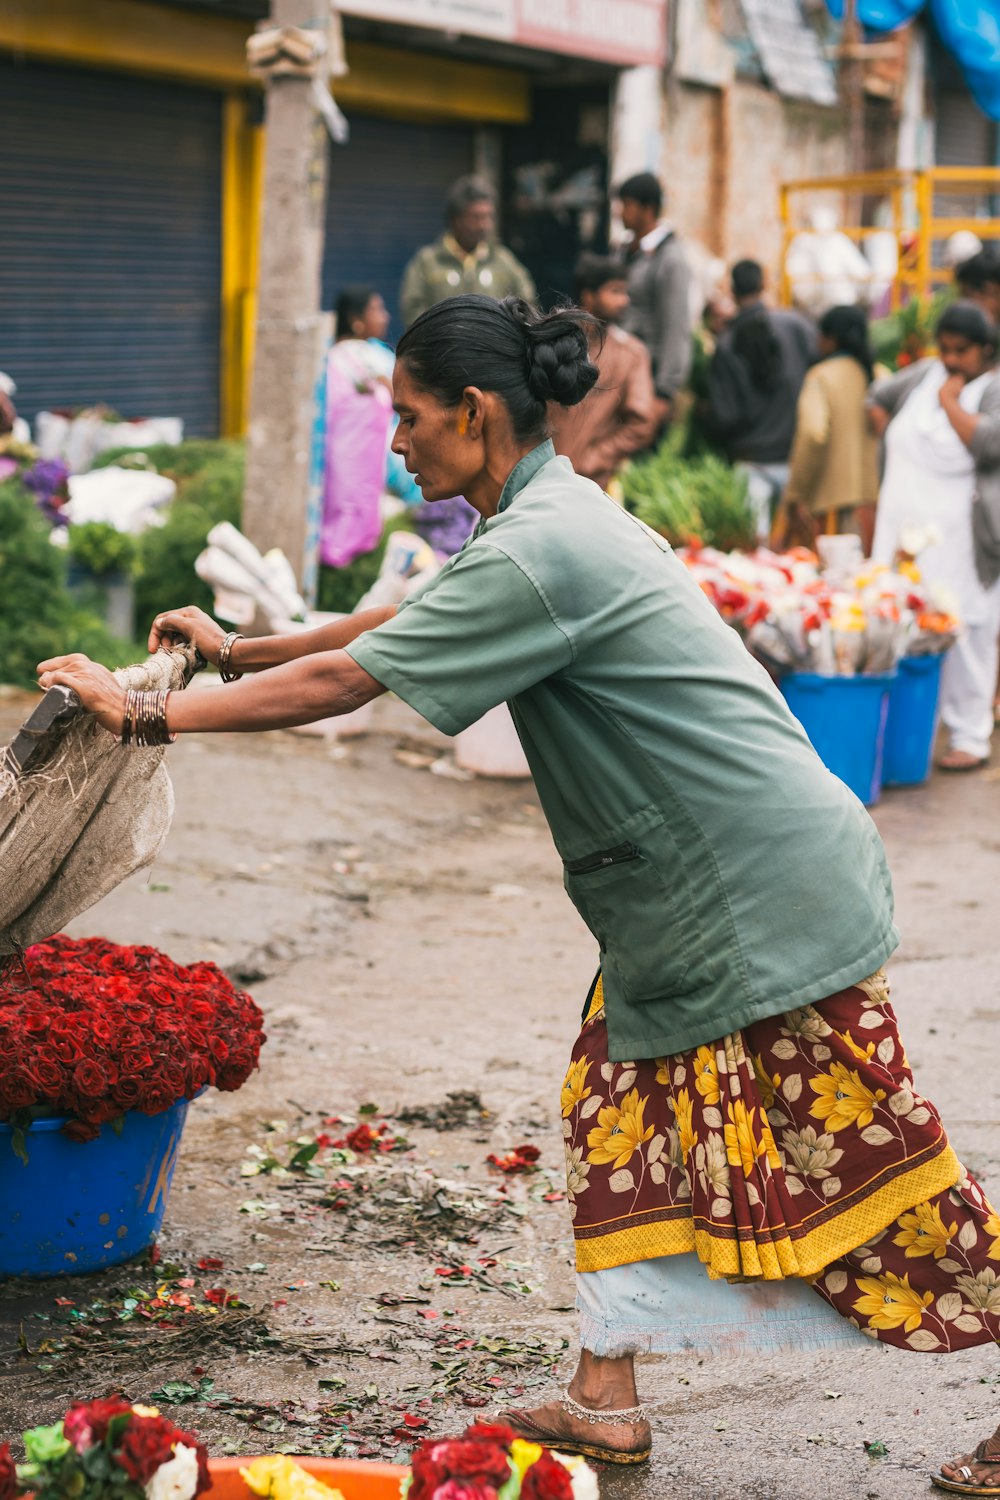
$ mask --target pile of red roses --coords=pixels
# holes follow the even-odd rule
[[[153,1115],[211,1085],[228,1092],[238,1089],[257,1065],[264,1037],[262,1013],[248,994],[238,991],[214,964],[203,962],[183,967],[151,947],[122,947],[98,938],[76,940],[60,935],[26,949],[23,963],[0,978],[0,1120],[22,1126],[37,1109],[70,1117],[65,1130],[77,1139],[93,1138],[101,1124],[132,1110]]]
[[[411,1455],[411,1476],[404,1491],[407,1500],[497,1500],[498,1493],[519,1470],[510,1452],[512,1443],[528,1450],[532,1445],[519,1444],[512,1429],[502,1425],[479,1423],[470,1426],[461,1439],[444,1441],[426,1440]],[[522,1473],[518,1500],[573,1500],[573,1484],[569,1471],[549,1450],[542,1448]]]
[[[69,1494],[83,1500],[102,1500],[111,1493],[123,1500],[149,1500],[156,1495],[192,1500],[210,1487],[207,1451],[195,1436],[179,1428],[153,1408],[133,1407],[118,1396],[72,1405],[60,1424],[32,1429],[24,1434],[26,1464],[15,1466],[7,1443],[0,1450],[0,1500],[10,1500],[31,1490],[41,1500],[59,1500]]]

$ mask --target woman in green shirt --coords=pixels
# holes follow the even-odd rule
[[[891,886],[879,837],[863,806],[822,765],[768,677],[708,603],[669,548],[558,457],[546,437],[547,406],[580,402],[595,383],[585,315],[568,308],[544,317],[523,302],[470,296],[448,300],[419,318],[400,343],[394,380],[397,449],[429,502],[463,492],[482,516],[473,538],[424,590],[396,610],[373,611],[301,636],[243,640],[193,608],[167,612],[154,621],[149,648],[180,634],[236,683],[224,692],[126,698],[112,675],[80,656],[42,663],[40,682],[71,685],[102,724],[128,742],[160,743],[172,732],[282,728],[354,709],[390,688],[446,733],[455,734],[501,701],[509,702],[563,866],[566,889],[600,947],[600,968],[561,1093],[583,1344],[579,1367],[564,1398],[506,1418],[529,1436],[622,1464],[647,1457],[651,1433],[634,1384],[634,1354],[694,1347],[777,1351],[874,1337],[912,1349],[940,1352],[998,1339],[991,1258],[1000,1258],[1000,1220],[954,1156],[934,1108],[914,1090],[881,968],[895,947]],[[968,1459],[973,1482],[1000,1474],[1000,1461]],[[964,1484],[960,1466],[946,1466],[938,1482]]]

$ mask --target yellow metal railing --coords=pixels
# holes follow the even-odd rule
[[[956,231],[971,230],[981,241],[1000,240],[1000,216],[995,216],[993,200],[1000,203],[1000,167],[938,167],[919,170],[880,171],[799,180],[783,183],[780,189],[780,215],[782,227],[781,299],[787,306],[793,298],[786,268],[787,252],[795,236],[810,229],[806,211],[829,202],[831,194],[839,196],[842,221],[837,228],[858,244],[879,232],[892,232],[897,247],[897,270],[890,289],[890,307],[895,310],[914,297],[927,298],[952,279],[952,270],[935,251]],[[969,212],[960,214],[935,212],[941,198],[968,203]]]

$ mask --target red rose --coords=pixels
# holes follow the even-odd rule
[[[508,1448],[515,1439],[516,1435],[513,1429],[506,1425],[477,1422],[468,1426],[464,1434],[465,1441],[484,1441],[492,1443],[497,1443]]]
[[[64,1030],[58,1031],[54,1026],[50,1032],[48,1042],[49,1049],[56,1060],[65,1065],[72,1065],[79,1061],[83,1055],[82,1047],[77,1038]]]
[[[15,1463],[8,1443],[4,1443],[0,1448],[0,1500],[14,1500],[19,1491]]]
[[[61,1127],[61,1131],[68,1139],[78,1142],[86,1142],[97,1138],[100,1133],[99,1125],[79,1118],[71,1118]]]
[[[481,1485],[477,1483],[460,1480],[450,1479],[434,1491],[432,1500],[497,1500],[497,1491],[493,1485]]]
[[[0,1076],[0,1115],[11,1114],[28,1107],[36,1102],[35,1090],[30,1081],[21,1074]]]
[[[52,1056],[40,1052],[32,1059],[28,1070],[35,1083],[39,1095],[47,1100],[58,1095],[65,1085],[65,1071]]]
[[[257,1064],[263,1037],[263,1016],[249,996],[236,990],[215,965],[205,963],[182,967],[150,947],[123,948],[101,939],[75,940],[64,935],[30,947],[23,966],[0,981],[0,1118],[8,1117],[40,1099],[74,1119],[68,1133],[81,1139],[94,1136],[94,1126],[133,1107],[156,1114],[211,1082],[229,1090],[239,1088]]]
[[[541,1457],[527,1469],[522,1479],[521,1500],[573,1500],[572,1480],[568,1470],[547,1451],[543,1451]]]
[[[510,1462],[507,1452],[499,1444],[487,1442],[455,1440],[437,1444],[431,1450],[433,1460],[443,1468],[448,1476],[500,1487],[509,1478]]]
[[[153,1067],[153,1058],[148,1048],[137,1046],[122,1053],[122,1066],[135,1077],[140,1077]]]
[[[74,1404],[68,1411],[63,1422],[64,1435],[78,1452],[104,1440],[107,1435],[109,1424],[116,1417],[131,1411],[130,1405],[119,1397],[112,1397]]]
[[[407,1500],[431,1500],[437,1488],[448,1480],[448,1471],[432,1457],[432,1452],[443,1445],[425,1441],[412,1451],[410,1458],[412,1478]]]
[[[108,1084],[108,1078],[102,1067],[92,1058],[84,1056],[75,1066],[73,1074],[73,1084],[82,1097],[86,1099],[95,1098],[106,1091]]]
[[[172,1458],[174,1445],[180,1438],[172,1422],[162,1417],[139,1417],[133,1416],[125,1430],[115,1454],[116,1461],[132,1479],[144,1486],[160,1466]]]
[[[123,1113],[136,1107],[142,1095],[143,1086],[139,1077],[126,1075],[119,1078],[115,1092],[115,1101]]]

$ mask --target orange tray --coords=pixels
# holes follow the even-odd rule
[[[355,1460],[341,1460],[304,1456],[294,1458],[298,1464],[317,1479],[340,1492],[346,1500],[399,1500],[401,1480],[408,1470],[401,1466]],[[251,1493],[238,1472],[252,1461],[248,1457],[209,1459],[212,1487],[208,1494],[216,1500],[251,1500]]]

